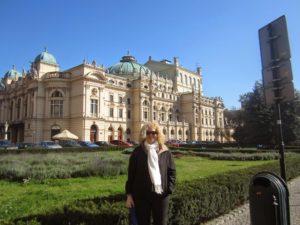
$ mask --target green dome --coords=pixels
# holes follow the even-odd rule
[[[15,80],[19,80],[17,79],[23,75],[18,71],[14,68],[16,67],[14,65],[13,68],[7,72],[6,72],[4,76],[5,78],[9,78]]]
[[[51,64],[57,64],[57,62],[55,58],[52,54],[48,53],[47,49],[45,49],[44,52],[43,52],[36,57],[34,61],[35,63],[39,62],[43,62]]]
[[[108,68],[107,71],[108,73],[118,75],[124,75],[138,73],[138,74],[140,73],[144,75],[149,75],[151,74],[151,70],[148,68],[142,65],[137,63],[134,56],[127,55],[122,57],[122,60],[120,60],[120,63],[118,63]]]

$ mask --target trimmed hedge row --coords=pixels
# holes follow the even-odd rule
[[[31,153],[45,153],[43,154],[52,153],[71,153],[90,152],[109,151],[120,151],[128,147],[120,146],[111,146],[105,147],[107,146],[102,146],[98,148],[94,148],[76,147],[66,147],[59,149],[43,149],[39,148],[27,149],[13,149],[9,150],[5,149],[0,149],[0,154],[6,154],[10,153],[12,154]]]
[[[213,218],[228,212],[234,208],[244,203],[248,198],[249,185],[251,177],[257,173],[263,171],[269,171],[279,174],[279,162],[271,162],[266,164],[237,171],[227,172],[222,174],[178,184],[175,193],[171,196],[169,212],[169,225],[195,225]],[[38,215],[19,219],[13,222],[17,224],[27,223],[47,225],[54,224],[60,225],[73,224],[87,224],[92,225],[97,224],[102,225],[123,225],[128,224],[127,216],[129,211],[125,208],[125,195],[117,195],[104,198],[98,198],[78,201],[45,215]],[[300,156],[286,158],[287,178],[290,179],[300,175]]]
[[[271,152],[275,153],[279,151],[278,150],[266,149],[251,149],[247,148],[243,149],[243,148],[238,149],[238,148],[223,149],[209,148],[211,149],[199,148],[192,148],[178,147],[174,147],[172,146],[168,148],[172,150],[189,151],[205,152],[209,152],[228,153],[264,153]],[[300,153],[300,146],[298,149],[294,148],[285,148],[285,151],[288,152],[296,152]]]
[[[206,157],[212,160],[223,160],[238,161],[242,161],[261,160],[274,160],[279,159],[279,153],[275,152],[271,152],[253,153],[226,153],[208,152],[190,152],[190,154],[203,157]],[[287,157],[292,156],[296,153],[291,153],[289,152],[284,155]]]

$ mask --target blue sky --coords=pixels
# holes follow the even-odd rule
[[[155,59],[160,60],[166,58],[172,60],[174,56],[179,56],[180,64],[189,69],[194,70],[200,65],[203,69],[204,95],[209,96],[222,96],[227,108],[240,107],[238,100],[240,95],[251,90],[255,81],[261,79],[261,66],[258,37],[258,29],[284,14],[287,18],[292,57],[292,62],[295,88],[300,89],[300,40],[300,0],[253,0],[249,1],[237,0],[187,0],[183,1],[167,0],[111,0],[107,1],[87,0],[59,0],[44,1],[36,0],[0,0],[0,75],[2,75],[15,64],[18,70],[29,69],[30,63],[45,47],[56,57],[62,70],[78,65],[86,58],[90,61],[94,60],[107,67],[119,61],[121,57],[130,49],[130,53],[136,57],[139,63],[145,63],[150,55]]]

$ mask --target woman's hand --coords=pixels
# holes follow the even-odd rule
[[[134,206],[134,202],[131,194],[129,194],[127,195],[126,206],[128,208],[133,208]]]

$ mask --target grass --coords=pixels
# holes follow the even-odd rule
[[[126,175],[119,175],[121,176],[107,177],[92,177],[80,178],[58,179],[47,179],[40,181],[36,180],[32,180],[27,183],[22,183],[0,180],[0,220],[8,220],[24,216],[40,213],[47,213],[53,209],[69,203],[78,199],[84,199],[96,197],[106,196],[114,194],[123,193],[126,179]],[[178,182],[183,182],[185,181],[209,176],[227,171],[240,169],[263,164],[271,162],[272,161],[245,161],[241,162],[225,161],[213,161],[205,158],[189,156],[185,156],[175,160],[177,172],[177,178]],[[123,155],[119,152],[110,152],[108,153],[112,158],[125,157],[129,157]]]

